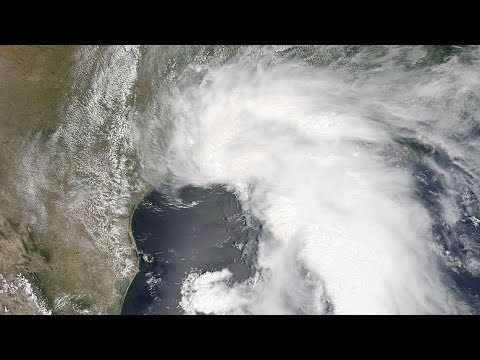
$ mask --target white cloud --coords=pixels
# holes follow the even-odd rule
[[[263,222],[266,233],[259,245],[257,279],[228,287],[229,270],[190,275],[184,284],[182,306],[189,313],[323,313],[331,311],[341,314],[360,313],[446,313],[469,312],[468,307],[453,295],[429,245],[432,240],[430,216],[414,196],[412,176],[405,168],[391,166],[381,155],[385,145],[393,143],[391,135],[402,127],[415,132],[425,128],[420,122],[432,118],[432,128],[418,135],[447,144],[444,116],[426,106],[430,97],[437,96],[447,84],[443,81],[431,83],[426,77],[417,82],[411,75],[388,72],[353,84],[346,80],[343,73],[286,63],[268,66],[241,58],[228,64],[212,68],[201,85],[195,84],[178,91],[171,102],[172,134],[166,155],[158,158],[159,167],[167,166],[180,184],[206,185],[222,182],[233,187],[244,204]],[[454,221],[455,208],[445,206],[450,221]],[[420,94],[417,100],[409,102],[415,92]],[[458,145],[452,151],[463,151]]]

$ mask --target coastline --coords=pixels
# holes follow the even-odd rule
[[[136,256],[136,271],[131,279],[127,288],[122,296],[120,306],[117,315],[121,315],[123,308],[125,299],[131,285],[138,274],[140,270],[140,261],[137,244],[133,234],[132,228],[132,224],[133,216],[138,206],[151,192],[155,191],[155,188],[149,186],[146,191],[142,193],[142,195],[138,201],[136,201],[132,209],[129,219],[128,228],[129,226],[129,236],[133,244]]]

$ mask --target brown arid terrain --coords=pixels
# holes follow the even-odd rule
[[[131,143],[130,128],[128,119],[133,101],[133,91],[140,49],[133,47],[119,47],[115,49],[104,47],[44,46],[0,46],[0,314],[110,314],[119,313],[123,297],[137,269],[137,256],[129,225],[131,210],[149,187],[137,176],[138,157]]]

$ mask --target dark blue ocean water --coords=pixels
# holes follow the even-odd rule
[[[253,274],[257,242],[261,229],[260,223],[256,220],[246,216],[234,193],[219,185],[206,188],[187,186],[176,192],[161,193],[153,190],[137,207],[132,217],[132,231],[137,243],[140,259],[140,270],[127,292],[121,314],[178,314],[182,311],[178,306],[181,296],[181,286],[184,279],[192,270],[202,272],[229,268],[233,275],[233,281],[242,281]]]

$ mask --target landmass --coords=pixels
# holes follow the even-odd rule
[[[133,208],[149,188],[137,175],[138,157],[130,143],[130,137],[127,119],[133,99],[136,65],[139,57],[137,48],[122,47],[115,50],[119,55],[117,59],[106,47],[45,46],[0,46],[0,310],[0,314],[120,314],[123,297],[138,268],[136,249],[130,230],[130,216]],[[119,73],[107,73],[101,70],[110,65],[108,61],[125,61],[117,66]]]

